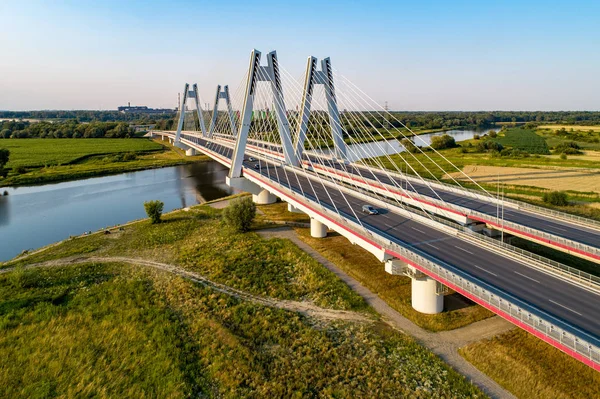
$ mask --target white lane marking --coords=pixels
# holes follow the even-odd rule
[[[392,225],[390,225],[386,223],[383,224],[390,228],[394,228],[394,226]]]
[[[559,306],[568,310],[581,316],[582,316],[582,314],[561,304],[554,301],[550,299],[549,300],[549,301]]]
[[[520,273],[516,271],[513,272],[519,275],[535,282],[539,284],[540,282],[537,280],[525,275]]]
[[[458,249],[467,253],[472,254],[473,254],[473,253],[465,249],[460,247],[455,247]]]
[[[412,226],[410,226],[411,228],[412,229],[417,231],[423,234],[427,234],[425,232]]]
[[[497,274],[496,274],[485,269],[476,265],[472,265],[479,269],[485,272],[497,277]]]
[[[426,243],[424,244],[434,248],[438,250],[440,250],[439,248],[429,243]]]
[[[566,229],[561,228],[554,226],[550,227],[547,227],[547,229],[556,229],[562,231],[566,231]]]

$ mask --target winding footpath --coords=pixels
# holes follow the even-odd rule
[[[501,399],[516,399],[516,397],[493,380],[473,366],[458,353],[459,348],[470,343],[493,337],[497,335],[515,328],[512,324],[497,316],[471,324],[465,327],[453,330],[434,333],[424,330],[392,308],[375,294],[361,284],[300,239],[294,230],[289,227],[277,227],[272,229],[258,231],[258,234],[266,238],[281,238],[288,239],[332,272],[352,289],[364,298],[368,304],[380,314],[389,325],[413,337],[420,343],[441,358],[448,364],[491,397]]]
[[[286,226],[258,231],[258,234],[267,239],[274,237],[288,239],[332,272],[353,290],[364,298],[367,303],[377,311],[390,326],[411,336],[438,356],[476,385],[492,398],[505,399],[516,399],[513,395],[477,369],[458,354],[459,348],[470,343],[492,337],[514,328],[511,324],[496,316],[456,330],[433,333],[419,327],[392,308],[384,301],[300,239],[292,228]],[[150,268],[170,273],[196,283],[201,284],[224,294],[265,306],[297,312],[309,317],[325,320],[342,320],[352,322],[370,323],[376,320],[367,315],[357,312],[322,308],[308,302],[282,300],[254,295],[208,279],[200,274],[186,270],[178,266],[145,259],[125,257],[91,257],[74,256],[23,266],[24,269],[56,267],[89,263],[108,263],[115,262]],[[11,272],[15,267],[0,268],[0,274]]]

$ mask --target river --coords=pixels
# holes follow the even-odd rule
[[[164,202],[164,212],[186,207],[230,195],[234,192],[224,182],[229,169],[216,162],[212,161],[202,163],[127,173],[117,175],[35,186],[0,189],[8,191],[9,196],[0,196],[0,261],[5,261],[28,249],[34,249],[88,231],[92,231],[145,217],[143,202],[150,200],[160,200]],[[362,157],[397,153],[403,149],[399,142],[390,142],[349,145],[349,154],[358,154]],[[459,141],[472,138],[474,134],[485,134],[488,130],[461,130],[445,132]],[[420,135],[414,139],[417,145],[427,145],[432,137],[442,133]]]
[[[153,169],[110,176],[37,186],[8,188],[1,189],[9,192],[9,196],[0,196],[0,261],[5,261],[17,255],[26,249],[33,249],[76,235],[110,226],[145,217],[143,202],[150,200],[160,200],[164,202],[164,212],[197,204],[230,195],[234,192],[225,183],[225,178],[229,169],[216,162],[205,162],[159,169]]]

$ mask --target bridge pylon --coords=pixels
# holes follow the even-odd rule
[[[179,107],[179,114],[180,112],[177,128],[177,132],[174,141],[174,145],[181,148],[185,149],[188,147],[181,144],[180,141],[181,131],[182,131],[185,118],[186,106],[188,98],[194,98],[195,102],[195,106],[201,131],[203,136],[206,136],[206,129],[201,107],[200,103],[200,99],[197,84],[193,84],[193,88],[190,92],[188,83],[186,83],[184,89],[183,96],[181,100]]]
[[[290,132],[289,121],[287,119],[276,51],[272,51],[267,56],[267,66],[260,66],[261,52],[255,49],[251,54],[243,108],[242,111],[242,120],[236,140],[229,177],[232,178],[237,178],[241,177],[241,170],[249,132],[251,124],[252,113],[254,97],[257,83],[261,81],[266,81],[271,83],[271,87],[273,94],[275,113],[284,156],[285,163],[293,165],[298,165],[295,154]]]
[[[221,85],[217,85],[216,93],[211,122],[207,137],[212,138],[216,125],[218,114],[219,99],[224,99],[226,103],[227,110],[231,131],[232,136],[236,137],[236,130],[235,119],[233,110],[230,98],[228,85],[223,86],[223,89],[221,89]]]
[[[298,159],[301,160],[307,135],[308,126],[311,109],[312,98],[315,85],[319,84],[324,85],[330,123],[330,127],[334,144],[334,154],[336,158],[343,161],[347,160],[347,153],[346,144],[343,139],[343,133],[341,127],[339,111],[335,94],[335,89],[333,79],[333,73],[329,56],[321,61],[321,70],[317,70],[317,57],[308,56],[303,95],[301,105],[300,121],[296,138],[295,153]]]

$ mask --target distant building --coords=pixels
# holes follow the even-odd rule
[[[171,109],[159,109],[149,108],[146,106],[131,106],[129,102],[127,106],[119,106],[117,110],[122,113],[136,113],[157,114],[172,113],[177,110]]]

